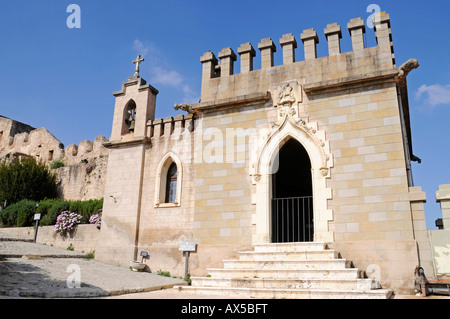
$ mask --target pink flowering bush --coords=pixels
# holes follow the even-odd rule
[[[96,214],[95,214],[90,217],[89,222],[91,224],[95,224],[98,229],[100,229],[102,220],[102,216],[101,212]]]
[[[75,226],[81,222],[82,216],[76,213],[71,212],[67,211],[63,211],[57,218],[57,219],[56,223],[54,227],[54,231],[58,233],[62,232],[63,233],[73,230]]]

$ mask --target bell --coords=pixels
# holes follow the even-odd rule
[[[135,121],[134,120],[132,121],[131,122],[129,129],[130,132],[134,132],[135,126]]]

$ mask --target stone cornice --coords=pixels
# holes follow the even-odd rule
[[[143,144],[145,144],[149,143],[150,139],[148,137],[142,136],[140,137],[133,137],[122,140],[111,141],[103,143],[103,146],[107,148],[116,148],[128,146]]]
[[[265,92],[261,93],[258,93],[239,96],[227,99],[222,99],[208,102],[200,103],[192,105],[192,113],[204,113],[214,111],[248,106],[256,104],[256,103],[265,102],[271,99],[271,95],[270,92]]]
[[[156,95],[160,92],[155,88],[149,84],[147,84],[145,80],[142,78],[138,76],[133,76],[129,78],[128,77],[127,81],[122,82],[122,86],[121,90],[113,92],[113,95],[117,97],[117,96],[124,95],[125,93],[126,87],[129,86],[137,84],[139,86],[138,90],[142,91],[143,90],[150,90]]]
[[[399,73],[398,69],[392,69],[383,71],[375,72],[368,74],[353,76],[332,80],[318,82],[306,84],[303,87],[304,91],[308,94],[314,95],[340,91],[368,86],[390,82],[395,82],[395,78]]]

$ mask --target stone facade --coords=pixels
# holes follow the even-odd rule
[[[432,268],[430,248],[426,232],[423,205],[426,199],[420,187],[412,187],[410,180],[410,161],[418,159],[412,154],[406,75],[419,64],[413,59],[397,67],[395,62],[389,15],[382,13],[375,24],[376,47],[365,48],[363,37],[366,31],[362,18],[352,19],[347,26],[353,46],[352,52],[341,53],[342,28],[334,22],[323,29],[328,42],[329,56],[317,57],[318,36],[314,29],[305,30],[300,36],[305,52],[305,61],[295,61],[296,38],[293,34],[283,35],[280,40],[284,63],[274,67],[275,42],[267,37],[257,45],[261,58],[261,69],[254,69],[256,51],[250,43],[243,44],[237,51],[241,60],[241,73],[234,74],[234,63],[238,58],[231,47],[218,52],[219,61],[211,50],[200,58],[203,67],[201,102],[193,105],[183,104],[174,106],[188,113],[162,119],[154,119],[157,90],[143,80],[138,73],[124,82],[120,91],[114,93],[116,101],[111,139],[105,145],[110,151],[105,188],[104,217],[96,256],[103,261],[125,265],[143,250],[150,252],[149,268],[183,273],[184,265],[182,252],[178,251],[178,241],[192,240],[198,244],[197,251],[191,255],[190,274],[204,275],[206,267],[221,266],[222,261],[255,244],[272,242],[271,204],[274,160],[284,144],[293,139],[303,146],[310,158],[314,216],[314,241],[325,242],[364,269],[377,269],[383,286],[402,291],[412,290],[414,268],[419,265],[427,269]],[[169,184],[168,169],[173,162],[177,167],[175,199],[168,203],[163,196]]]

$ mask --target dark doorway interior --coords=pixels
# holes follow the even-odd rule
[[[313,241],[313,213],[311,163],[308,154],[302,145],[294,139],[289,139],[280,150],[277,156],[278,168],[272,175],[272,242],[306,242]]]

